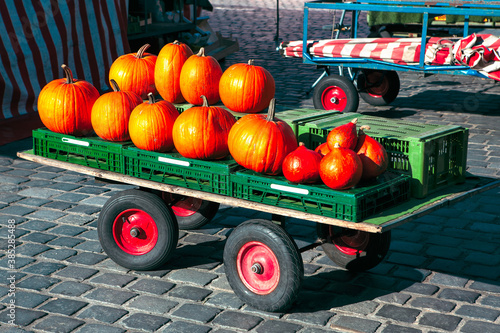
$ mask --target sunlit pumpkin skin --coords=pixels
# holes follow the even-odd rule
[[[263,67],[254,65],[254,60],[249,60],[248,64],[238,63],[240,64],[234,64],[225,70],[220,80],[219,87],[220,98],[223,104],[232,111],[244,113],[256,113],[261,111],[268,107],[270,100],[275,96],[275,81],[271,74]]]
[[[144,53],[150,45],[146,44],[140,48],[137,53],[131,53],[120,56],[113,63],[109,72],[109,80],[115,80],[122,91],[131,91],[139,95],[142,99],[146,99],[149,92],[156,94],[155,81],[154,73],[157,56],[149,53]]]
[[[56,79],[46,84],[40,92],[37,103],[38,111],[42,123],[50,130],[54,132],[69,135],[80,136],[88,134],[92,130],[91,117],[92,106],[99,97],[99,92],[93,85],[86,81],[74,79],[71,71],[69,67],[63,64],[62,67],[66,77],[62,79]]]
[[[319,167],[322,157],[320,153],[316,152],[305,147],[303,142],[299,143],[299,147],[287,155],[284,160],[282,166],[282,171],[285,178],[289,181],[295,183],[304,184],[315,183],[320,180]]]
[[[282,169],[282,163],[286,156],[298,147],[297,141],[294,133],[291,127],[285,122],[275,117],[275,99],[271,99],[267,115],[261,114],[248,114],[239,119],[230,131],[228,139],[229,150],[232,156],[237,163],[246,168],[263,174],[276,175],[280,173]]]
[[[328,147],[328,143],[326,142],[321,144],[315,148],[315,152],[317,152],[324,156],[329,152],[330,152],[330,148]]]
[[[206,96],[209,104],[214,104],[220,101],[219,90],[219,84],[222,74],[222,70],[216,59],[210,56],[206,56],[202,47],[198,53],[188,58],[182,67],[180,77],[180,87],[182,95],[188,103],[196,105],[202,105],[203,103],[201,96]]]
[[[327,143],[330,150],[334,148],[337,142],[341,147],[350,149],[354,150],[356,146],[357,142],[357,129],[356,131],[357,117],[350,122],[343,125],[338,126],[330,131],[327,137]]]
[[[158,152],[164,152],[172,150],[174,146],[172,134],[173,124],[179,115],[178,111],[172,103],[162,100],[157,102],[151,92],[148,96],[148,101],[140,104],[134,108],[130,116],[129,123],[129,134],[131,139],[135,146],[141,149]]]
[[[177,151],[183,156],[189,158],[205,160],[215,160],[224,158],[229,155],[228,144],[228,135],[232,126],[235,124],[236,120],[233,115],[223,108],[217,107],[209,106],[206,97],[202,96],[204,102],[202,106],[191,107],[180,114],[174,124],[172,132],[174,144]]]
[[[320,176],[322,181],[329,187],[335,190],[345,190],[353,187],[357,185],[361,179],[363,171],[363,165],[359,156],[351,149],[341,147],[337,144],[329,153],[322,158],[320,165]]]
[[[130,140],[128,125],[131,112],[136,106],[142,103],[142,99],[136,93],[129,91],[120,91],[119,87],[115,81],[111,79],[111,85],[114,91],[103,94],[97,99],[92,108],[91,118],[92,126],[96,134],[104,140],[111,141],[125,141]]]
[[[355,149],[363,164],[363,172],[362,179],[365,180],[375,178],[385,172],[388,166],[389,161],[386,149],[377,141],[368,135],[364,133],[364,130],[369,130],[370,126],[361,126],[358,135],[358,143]]]
[[[173,103],[181,103],[185,102],[180,89],[180,76],[181,70],[186,60],[194,54],[188,45],[175,40],[174,42],[167,44],[163,47],[158,55],[155,67],[154,74],[155,85],[159,93],[164,100]]]

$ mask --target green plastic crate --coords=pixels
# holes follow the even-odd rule
[[[310,121],[300,122],[296,133],[298,140],[310,148],[314,148],[325,141],[330,130],[340,125],[350,122],[353,118],[358,118],[357,126],[368,125],[372,128],[364,132],[379,141],[387,150],[390,160],[388,169],[395,172],[412,176],[412,197],[422,198],[435,191],[447,186],[464,182],[466,168],[468,137],[468,129],[458,126],[447,125],[443,126],[398,120],[350,113],[333,115],[332,117]]]
[[[233,197],[283,208],[287,208],[305,212],[354,222],[358,222],[383,210],[409,200],[410,196],[410,177],[386,172],[383,177],[348,190],[340,191],[333,190],[324,185],[300,185],[291,183],[281,176],[267,176],[248,170],[238,171],[231,175],[231,181]]]
[[[122,152],[124,144],[105,141],[96,136],[90,137],[78,137],[56,133],[44,128],[33,130],[32,134],[33,138],[33,148],[34,154],[52,159],[115,172],[123,173],[124,168]]]
[[[196,190],[225,195],[230,195],[229,173],[240,166],[231,157],[216,161],[207,161],[184,158],[178,153],[160,153],[147,151],[131,146],[123,150],[125,167],[125,174],[139,178],[167,184],[174,185]]]

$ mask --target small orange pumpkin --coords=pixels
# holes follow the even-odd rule
[[[181,103],[185,101],[180,89],[180,76],[181,70],[185,62],[193,53],[189,46],[176,40],[174,42],[167,44],[163,47],[158,55],[155,67],[154,76],[155,84],[158,91],[164,100],[173,103]]]
[[[120,56],[113,63],[109,72],[109,80],[115,80],[122,91],[132,91],[137,94],[143,99],[147,99],[148,93],[156,94],[154,73],[155,69],[155,64],[158,56],[144,52],[151,46],[146,44],[140,48],[137,53],[131,53]]]
[[[248,169],[261,173],[272,175],[276,175],[280,173],[282,169],[282,163],[286,156],[298,147],[297,141],[292,128],[285,122],[275,117],[275,99],[272,99],[269,106],[267,115],[259,114],[249,114],[244,116],[238,120],[229,133],[228,142],[230,152],[235,161],[242,166]]]
[[[265,68],[254,65],[254,60],[252,59],[246,64],[240,63],[234,64],[228,68],[224,72],[220,80],[219,87],[220,96],[222,103],[232,111],[246,113],[256,113],[265,109],[269,104],[275,93],[275,82],[273,77]]]
[[[320,180],[319,167],[322,157],[320,153],[316,152],[305,147],[304,143],[300,142],[299,147],[286,156],[283,162],[282,169],[284,176],[288,181],[301,184],[310,183],[315,183]]]
[[[91,117],[92,106],[99,97],[99,92],[93,85],[86,81],[74,79],[71,71],[69,67],[64,64],[60,67],[62,67],[66,77],[62,79],[56,79],[46,84],[40,92],[37,103],[38,111],[42,123],[50,130],[57,133],[79,136],[88,134],[92,130]]]
[[[196,105],[202,105],[203,101],[200,96],[206,96],[209,104],[214,104],[220,101],[219,90],[219,84],[222,74],[222,70],[216,59],[210,56],[206,56],[204,52],[204,48],[201,48],[198,54],[194,55],[187,59],[182,68],[180,76],[180,88],[183,96],[187,102]]]
[[[324,156],[330,151],[330,149],[327,142],[325,142],[316,147],[315,152],[317,152]]]
[[[338,143],[341,147],[350,149],[354,150],[356,146],[357,142],[357,132],[356,130],[357,118],[355,118],[350,122],[336,127],[330,131],[327,137],[327,143],[330,150],[334,148],[335,144]]]
[[[229,153],[228,146],[228,135],[231,128],[236,121],[233,115],[223,108],[209,106],[206,96],[201,96],[204,105],[192,107],[181,113],[174,124],[172,132],[174,144],[177,151],[184,157],[205,160],[213,160],[225,158]]]
[[[129,121],[129,132],[131,140],[138,148],[150,151],[162,152],[171,151],[174,147],[172,132],[173,125],[179,114],[176,108],[170,102],[164,101],[156,101],[152,93],[148,93],[148,101],[136,106],[131,113]]]
[[[346,190],[358,184],[361,178],[363,171],[363,165],[359,156],[353,150],[342,147],[337,143],[333,149],[326,155],[322,159],[320,165],[320,176],[323,182],[329,187],[336,190]]]
[[[111,141],[126,141],[130,139],[128,129],[128,125],[131,112],[137,106],[143,102],[139,95],[131,91],[120,91],[118,84],[114,80],[110,80],[113,91],[104,94],[97,99],[92,108],[91,119],[93,129],[98,136],[104,140]]]
[[[363,172],[362,179],[365,180],[375,178],[385,172],[388,166],[389,161],[387,152],[383,146],[376,140],[364,133],[364,130],[369,130],[370,126],[364,125],[359,129],[358,142],[355,150],[361,159],[363,166]]]

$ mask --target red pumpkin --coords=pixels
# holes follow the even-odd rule
[[[188,45],[177,41],[175,41],[164,46],[158,55],[154,72],[154,78],[156,87],[159,93],[164,100],[173,103],[181,103],[185,101],[180,89],[180,76],[181,70],[186,60],[194,54]]]
[[[129,119],[132,111],[136,106],[142,103],[142,99],[135,93],[131,91],[120,91],[118,84],[112,79],[111,84],[113,91],[104,94],[97,99],[92,108],[91,119],[93,129],[98,136],[104,140],[111,141],[126,141],[130,139],[128,128]]]
[[[150,151],[162,152],[171,151],[174,147],[172,133],[173,125],[179,114],[174,105],[166,101],[156,101],[152,93],[147,96],[149,100],[135,107],[132,112],[129,121],[129,132],[131,140],[138,148]]]
[[[139,95],[143,99],[147,99],[148,92],[149,93],[157,94],[154,77],[155,65],[157,59],[156,55],[145,53],[146,49],[150,47],[150,44],[145,44],[135,53],[126,54],[121,56],[114,61],[110,69],[109,76],[109,80],[115,80],[122,91],[131,91]]]
[[[181,113],[174,124],[172,132],[174,144],[177,151],[183,156],[189,158],[205,160],[213,160],[225,158],[229,153],[228,146],[228,133],[236,121],[233,115],[223,108],[217,107],[210,107],[205,96],[202,95],[203,105],[199,107],[192,107]]]
[[[356,146],[357,140],[357,134],[356,129],[357,117],[350,122],[346,124],[338,126],[330,131],[327,137],[327,143],[330,150],[334,148],[337,142],[341,147],[350,149],[354,150]]]
[[[65,79],[55,79],[44,86],[39,95],[37,103],[39,116],[43,124],[50,130],[57,133],[79,136],[87,134],[92,130],[91,117],[92,106],[99,97],[99,93],[95,87],[87,81],[74,79],[70,68],[63,64],[62,67],[65,74]]]
[[[365,134],[363,130],[369,130],[370,126],[361,126],[358,136],[358,142],[355,150],[359,156],[363,164],[363,172],[362,179],[365,180],[375,178],[387,170],[389,161],[387,152],[383,146],[377,141],[371,137]]]
[[[183,96],[187,102],[196,105],[202,105],[203,101],[200,96],[206,96],[209,104],[214,104],[220,101],[219,90],[219,84],[222,74],[222,70],[216,59],[210,56],[206,56],[204,52],[204,48],[201,48],[198,54],[194,55],[187,59],[182,68],[180,76],[180,88]]]
[[[336,146],[326,155],[322,159],[320,165],[320,176],[323,182],[329,187],[336,190],[345,190],[354,187],[360,181],[363,171],[363,165],[359,156],[351,149],[340,147],[337,143]]]
[[[291,127],[285,122],[275,117],[275,99],[272,99],[269,107],[267,116],[260,114],[249,114],[239,119],[230,131],[228,139],[229,151],[236,162],[246,168],[261,173],[275,175],[279,174],[282,169],[282,163],[286,156],[298,147],[295,135]]]
[[[329,149],[328,144],[329,143],[325,142],[316,147],[315,152],[317,152],[324,156],[329,152],[330,152],[330,147]]]
[[[256,113],[265,109],[269,104],[275,93],[275,82],[271,74],[265,69],[259,66],[255,66],[253,60],[249,60],[248,64],[235,64],[229,67],[223,74],[220,80],[219,87],[220,96],[222,103],[232,111],[246,113]]]
[[[305,147],[305,146],[301,141],[298,148],[286,156],[283,162],[282,169],[284,176],[288,181],[301,184],[308,183],[315,183],[320,180],[319,171],[319,166],[322,158],[321,154]]]

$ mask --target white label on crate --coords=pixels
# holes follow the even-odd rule
[[[166,163],[172,164],[189,167],[190,166],[190,162],[186,161],[182,161],[173,159],[160,156],[158,157],[158,161]]]
[[[285,186],[276,184],[272,184],[269,186],[273,189],[288,192],[306,195],[310,194],[308,193],[310,192],[306,189],[297,188],[293,187]]]
[[[73,144],[77,145],[84,146],[88,147],[90,144],[89,142],[67,138],[63,137],[62,140],[62,142]]]

